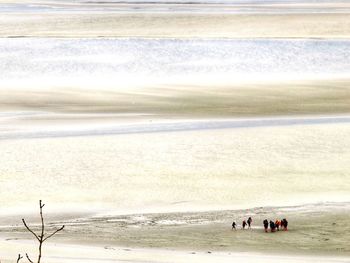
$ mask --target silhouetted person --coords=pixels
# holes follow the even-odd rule
[[[267,231],[268,233],[268,226],[269,224],[267,219],[266,218],[263,222],[264,228],[266,233]]]
[[[245,228],[247,224],[248,223],[244,220],[242,223],[242,229],[246,229]]]
[[[249,230],[251,227],[252,219],[250,216],[247,221],[248,226]]]
[[[236,231],[236,223],[237,222],[233,221],[232,226],[232,230],[235,229]]]
[[[281,229],[284,229],[284,223],[283,219],[279,221],[281,222],[280,223]]]
[[[278,219],[275,221],[275,225],[277,229],[278,232],[279,230],[279,228],[281,223]]]
[[[285,219],[281,220],[283,221],[284,229],[286,231],[288,231],[288,221]]]
[[[274,222],[270,220],[270,226],[271,232],[275,232],[276,229],[275,224]]]

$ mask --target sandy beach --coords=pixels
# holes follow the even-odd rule
[[[89,260],[93,262],[117,261],[146,262],[185,262],[189,260],[210,262],[240,260],[255,262],[314,262],[321,252],[323,262],[349,262],[347,246],[348,241],[349,185],[350,181],[347,175],[349,154],[348,147],[349,119],[347,107],[342,108],[341,114],[324,115],[320,106],[316,114],[307,110],[299,115],[272,116],[258,111],[265,109],[254,104],[245,103],[246,112],[260,112],[254,116],[237,109],[234,95],[225,107],[233,108],[236,117],[218,117],[217,112],[198,107],[198,116],[184,110],[173,115],[161,108],[142,114],[124,114],[118,110],[108,113],[101,111],[90,112],[84,105],[84,99],[71,97],[70,108],[61,101],[59,109],[47,108],[47,112],[37,110],[45,108],[40,102],[17,108],[21,104],[8,101],[7,110],[2,111],[0,141],[2,154],[1,183],[3,187],[0,198],[7,201],[1,207],[0,233],[3,261],[12,259],[25,248],[32,252],[33,247],[28,241],[29,237],[20,223],[22,216],[37,223],[35,203],[44,195],[47,204],[49,228],[62,224],[67,228],[47,249],[46,262],[78,262]],[[261,227],[261,221],[265,218],[289,217],[291,230],[283,236],[266,236]],[[254,229],[250,232],[238,231],[233,234],[230,228],[231,221],[236,219],[239,224],[247,215],[254,216]],[[303,96],[302,102],[291,96],[287,102],[313,105],[314,100],[328,101],[329,97],[321,97]],[[121,99],[117,92],[111,99],[111,106],[117,103],[112,98]],[[93,100],[89,105],[106,105]],[[13,101],[21,101],[19,92]],[[72,110],[72,105],[78,106],[79,110]],[[278,106],[272,113],[278,114]]]
[[[38,230],[38,200],[44,199],[46,230],[51,231],[64,224],[65,229],[44,245],[44,263],[109,262],[284,262],[288,263],[317,262],[350,262],[350,219],[350,136],[350,4],[345,1],[330,0],[246,1],[235,0],[177,1],[103,1],[36,0],[14,1],[0,0],[0,259],[2,263],[14,262],[18,253],[36,255],[37,248],[31,236],[21,224],[24,217],[34,229]],[[289,230],[266,234],[261,226],[264,219],[275,220],[289,218]],[[252,229],[242,230],[240,224],[250,216],[254,218]],[[230,230],[233,219],[238,223],[238,231]]]
[[[166,1],[104,1],[77,1],[71,2],[39,0],[35,1],[1,1],[0,15],[0,35],[4,37],[49,37],[80,38],[84,37],[95,38],[126,37],[159,38],[349,38],[350,18],[349,20],[350,6],[346,1],[323,1],[319,3],[312,1],[242,1],[174,1],[170,3]]]
[[[96,262],[120,262],[124,261],[137,262],[186,262],[191,261],[218,262],[228,262],[234,260],[250,262],[349,262],[349,255],[350,251],[347,245],[349,238],[347,234],[349,227],[347,216],[350,207],[349,203],[329,203],[324,204],[282,207],[262,207],[245,210],[226,210],[206,212],[170,213],[115,215],[104,215],[66,220],[58,220],[48,224],[50,229],[63,223],[68,227],[64,233],[56,237],[56,242],[47,244],[47,262],[79,262],[85,260]],[[24,251],[34,253],[32,244],[26,240],[30,237],[20,225],[1,227],[1,239],[0,243],[6,252],[1,254],[4,260],[16,257],[16,251]],[[260,223],[265,218],[278,218],[287,216],[293,226],[288,232],[265,233]],[[231,230],[230,225],[233,220],[243,219],[248,215],[254,217],[253,229],[241,230],[240,222],[237,230]]]
[[[31,88],[30,90],[23,88],[0,88],[0,109],[5,112],[27,111],[31,112],[40,111],[56,113],[67,113],[54,119],[59,122],[63,118],[73,118],[75,121],[80,118],[92,118],[96,121],[107,121],[107,119],[126,122],[130,119],[140,119],[147,120],[152,119],[201,118],[217,118],[296,115],[349,114],[350,110],[350,95],[349,80],[329,80],[288,81],[265,83],[245,83],[241,84],[233,83],[227,86],[222,84],[209,86],[202,84],[197,86],[188,84],[164,85],[157,85],[149,87],[129,87],[121,89],[96,89],[82,90],[78,88],[52,88],[48,90]],[[40,122],[40,116],[29,117],[33,125]],[[49,122],[51,120],[43,117],[43,121]],[[93,114],[98,114],[94,119]]]
[[[113,126],[88,126],[87,131],[82,124],[64,129],[41,126],[37,129],[18,132],[3,133],[1,143],[3,165],[1,169],[4,190],[0,192],[1,197],[9,207],[37,200],[43,195],[55,207],[61,207],[83,210],[97,208],[120,211],[156,210],[161,208],[165,210],[182,210],[230,207],[250,207],[258,205],[268,205],[273,202],[277,205],[331,201],[349,201],[349,180],[346,174],[349,165],[347,161],[349,153],[347,148],[349,125],[346,119],[339,123],[332,123],[331,119],[323,123],[301,123],[297,125],[290,123],[268,122],[265,126],[250,124],[234,126],[235,122],[223,127],[213,128],[205,123],[197,128],[198,122],[176,122],[164,130],[162,125],[155,123],[148,132],[143,126],[126,126],[122,133],[118,132],[113,135]],[[27,187],[38,190],[32,193],[27,193]],[[17,138],[5,138],[14,134],[18,134]],[[61,196],[62,187],[68,190]],[[111,132],[104,135],[104,128]],[[33,131],[40,135],[32,137]],[[20,187],[14,186],[20,181]],[[328,161],[320,163],[320,159]],[[214,163],[207,162],[214,159]],[[17,198],[11,199],[14,194]]]
[[[52,257],[46,259],[46,262],[58,263],[59,262],[94,262],[98,263],[103,262],[154,262],[158,263],[175,262],[228,262],[232,262],[233,260],[241,262],[256,262],[260,263],[275,262],[297,263],[304,262],[322,262],[342,263],[349,262],[347,257],[307,256],[270,255],[267,255],[255,253],[225,253],[219,252],[214,254],[205,252],[196,253],[185,251],[177,251],[153,249],[134,249],[115,247],[109,248],[85,246],[65,245],[55,245],[49,245],[47,249]],[[19,242],[1,242],[1,245],[8,251],[14,248]],[[3,262],[8,263],[14,261],[5,259]],[[84,255],[83,259],[76,255]],[[27,247],[22,244],[22,248]]]
[[[0,21],[0,35],[4,37],[29,37],[96,38],[125,37],[160,38],[341,38],[350,38],[350,14],[287,14],[281,15],[277,14],[267,15],[256,14],[252,15],[248,14],[243,15],[237,14],[196,14],[192,15],[184,14],[150,14],[102,14],[28,14],[18,20],[18,14],[1,14]]]

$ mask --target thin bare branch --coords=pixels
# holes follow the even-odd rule
[[[26,252],[26,257],[30,263],[34,263],[30,258],[28,254]]]
[[[42,204],[42,200],[39,201],[40,211],[41,227],[41,234],[39,236],[40,239],[39,244],[39,250],[38,259],[37,263],[39,263],[41,262],[42,252],[42,247],[44,240],[45,227],[43,215],[43,208],[45,205],[46,204]]]
[[[24,219],[22,219],[22,221],[27,230],[34,235],[36,239],[40,242],[40,239],[36,233],[30,229],[28,225],[26,223]]]
[[[42,252],[43,244],[45,241],[64,229],[65,226],[64,225],[56,230],[51,234],[50,235],[46,235],[45,230],[45,225],[43,213],[43,207],[46,205],[42,203],[42,200],[39,200],[40,215],[41,225],[40,234],[37,234],[29,227],[24,219],[22,219],[22,221],[27,230],[35,236],[39,243],[38,250],[38,258],[36,262],[37,263],[41,263],[42,256]],[[26,256],[28,260],[30,263],[34,263],[30,258],[26,252]],[[22,258],[19,254],[19,258],[18,261]]]
[[[49,235],[44,239],[42,240],[45,241],[53,236],[57,233],[63,230],[65,226],[64,224],[63,226],[55,231],[51,234]]]
[[[22,254],[19,254],[16,262],[19,263],[20,261],[20,260],[24,257],[20,255]]]

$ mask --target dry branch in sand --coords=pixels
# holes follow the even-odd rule
[[[35,233],[27,224],[24,218],[22,221],[27,230],[32,234],[39,243],[38,252],[38,256],[37,263],[41,263],[42,253],[42,247],[44,242],[53,236],[57,233],[63,230],[65,226],[64,225],[57,229],[53,232],[50,234],[46,234],[45,231],[45,227],[42,209],[46,205],[42,203],[42,199],[39,202],[40,211],[41,227],[40,234]],[[34,261],[30,258],[28,254],[26,252],[26,257],[30,263],[34,263]],[[24,258],[20,255],[19,254],[17,261],[17,263],[18,263],[21,258]]]

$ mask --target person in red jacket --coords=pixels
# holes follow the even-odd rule
[[[278,219],[275,221],[275,225],[278,232],[279,230],[281,223]]]
[[[284,223],[283,218],[281,221],[280,219],[280,224],[281,230],[284,229]]]

